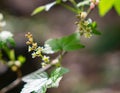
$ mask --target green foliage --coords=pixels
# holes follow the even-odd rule
[[[43,10],[47,11],[51,10],[49,9],[51,8],[55,5],[60,3],[61,1],[62,0],[57,0],[53,2],[45,5],[44,6],[40,6],[33,11],[32,15],[34,15],[43,11]]]
[[[31,74],[26,77],[22,78],[24,79],[22,80],[28,84],[25,84],[24,88],[22,89],[21,93],[32,93],[30,92],[35,93],[45,93],[48,87],[49,88],[54,87],[58,87],[60,81],[63,75],[64,74],[68,72],[68,69],[61,67],[59,67],[55,69],[51,72],[50,76],[50,78],[46,72],[42,72],[41,74],[41,70],[39,70]]]
[[[45,7],[43,6],[41,6],[37,8],[33,11],[32,15],[34,15],[43,11],[44,9],[45,11]]]
[[[77,27],[77,31],[80,30],[78,31],[80,32],[76,32],[70,35],[59,38],[54,39],[50,39],[46,41],[44,47],[38,46],[36,42],[34,42],[33,38],[31,33],[29,33],[25,36],[28,38],[28,41],[26,42],[29,46],[29,52],[32,51],[33,51],[32,56],[33,58],[37,57],[41,57],[43,62],[42,66],[42,69],[39,70],[23,78],[23,81],[27,83],[25,85],[21,92],[22,93],[46,93],[46,91],[48,88],[57,87],[59,86],[59,83],[63,76],[63,74],[67,73],[68,71],[69,70],[60,66],[62,65],[58,65],[61,67],[56,66],[61,63],[62,57],[66,51],[71,51],[80,49],[85,47],[80,42],[80,36],[84,35],[85,37],[90,38],[93,34],[100,35],[101,33],[97,30],[97,26],[96,22],[93,22],[89,20],[86,20],[90,12],[99,2],[99,0],[85,0],[76,2],[76,0],[55,0],[55,1],[45,5],[41,6],[37,8],[33,11],[32,15],[34,15],[43,11],[48,11],[54,6],[58,4],[68,9],[77,14],[78,20],[76,23]],[[8,63],[8,66],[10,66],[12,70],[17,72],[17,71],[25,61],[26,59],[22,56],[18,56],[16,61],[15,58],[15,54],[13,50],[9,49],[8,45],[10,45],[14,46],[15,44],[12,33],[11,33],[8,31],[3,31],[5,32],[1,33],[0,40],[0,48],[2,48],[6,53],[9,56],[10,60]],[[120,7],[119,9],[120,1],[118,0],[101,0],[99,6],[99,11],[101,16],[103,16],[114,6],[115,9],[120,16]],[[59,52],[60,50],[61,54],[56,59],[52,61],[50,60],[49,56],[43,55],[44,53],[48,54],[52,54],[55,52]],[[44,71],[53,65],[54,64],[55,65],[55,69],[48,75],[48,73]],[[1,20],[0,18],[1,23],[3,23],[2,20],[3,18],[1,14]],[[8,38],[4,37],[6,34],[7,32]],[[88,9],[83,6],[88,6]],[[70,3],[63,3],[67,1]],[[2,54],[2,53],[0,54],[1,56]],[[1,27],[3,26],[2,24]]]
[[[97,35],[101,35],[101,34],[97,29],[97,23],[95,22],[93,22],[87,26],[91,27],[92,31],[93,34]]]
[[[21,62],[22,65],[26,60],[26,58],[24,56],[20,55],[20,57],[19,55],[17,59]]]
[[[41,6],[37,8],[33,11],[32,15],[34,15],[43,11],[43,10],[48,11],[49,11],[51,7],[52,7],[58,3],[58,1],[57,1],[55,2],[54,2],[47,4],[43,6]]]
[[[108,12],[109,12],[110,9],[114,6],[115,9],[120,16],[120,1],[118,0],[100,0],[99,7],[99,12],[101,16],[103,16]]]
[[[76,50],[81,48],[85,48],[84,47],[81,43],[80,45],[80,35],[78,32],[76,33],[71,34],[71,35],[56,39],[50,39],[45,42],[45,43],[50,45],[52,48],[52,50],[56,52],[64,50],[65,51],[71,51]]]
[[[77,3],[73,0],[68,1],[72,3],[74,7],[68,6],[70,5],[63,3],[69,0],[55,0],[54,2],[41,6],[40,6],[33,11],[32,14],[33,15],[37,14],[43,11],[43,10],[47,11],[51,10],[49,9],[52,8],[54,6],[59,4],[60,5],[61,5],[66,8],[76,13],[80,13],[80,9],[81,8],[77,7]]]
[[[4,42],[0,41],[0,49],[2,49],[5,44]]]
[[[15,59],[15,55],[14,50],[10,50],[9,55],[10,58],[13,62]]]
[[[15,46],[15,42],[13,38],[11,37],[9,38],[5,41],[0,40],[0,48],[4,48],[3,47],[8,45]]]
[[[48,81],[52,81],[52,83],[47,85],[50,87],[48,88],[54,87],[58,87],[59,83],[59,82],[61,79],[63,75],[64,74],[68,72],[69,70],[65,68],[61,67],[55,69],[51,72],[50,77]]]
[[[9,37],[7,41],[10,45],[15,46],[15,43],[14,38],[11,37],[10,39]]]
[[[23,77],[23,81],[27,83],[28,84],[25,84],[23,89],[22,89],[21,93],[30,93],[32,92],[35,93],[33,92],[37,93],[35,92],[40,93],[45,93],[46,90],[44,88],[48,78],[48,76],[46,72],[40,73],[42,72],[37,72],[33,73],[24,78]]]
[[[114,7],[118,14],[120,15],[120,0],[115,0],[114,3]]]

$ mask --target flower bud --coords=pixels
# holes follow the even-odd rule
[[[15,65],[11,67],[12,71],[17,71],[18,67],[17,69],[17,65],[16,67]]]
[[[95,6],[95,4],[93,3],[90,4],[90,9],[93,9]]]
[[[81,12],[80,17],[83,19],[87,17],[87,12]]]
[[[45,56],[45,54],[42,59],[43,61],[47,63],[48,61],[49,63],[49,56]]]
[[[21,65],[20,61],[15,61],[15,63],[14,64],[19,67],[21,66]]]
[[[5,41],[10,38],[14,36],[13,35],[11,32],[7,31],[2,31],[0,34],[0,39],[3,41]]]
[[[43,62],[41,64],[43,69],[47,64]]]
[[[100,1],[98,0],[96,0],[95,4],[98,5]]]

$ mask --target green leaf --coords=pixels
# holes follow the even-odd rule
[[[103,16],[112,8],[114,4],[114,0],[100,0],[99,7],[99,13],[102,17]]]
[[[47,83],[47,87],[49,88],[54,87],[58,87],[59,85],[60,80],[61,80],[63,75],[68,72],[69,72],[69,70],[65,68],[61,67],[59,67],[55,69],[51,72],[50,77]]]
[[[66,36],[62,38],[61,38],[60,42],[63,49],[63,50],[68,51],[76,50],[82,48],[84,48],[84,46],[80,44],[80,34],[78,33],[74,33],[74,34],[67,36]]]
[[[58,80],[56,79],[62,76],[64,74],[68,72],[69,72],[69,70],[63,67],[59,67],[57,68],[51,72],[50,77],[51,79],[52,77],[53,81],[54,81]]]
[[[60,81],[62,78],[62,76],[58,78],[57,77],[56,81],[53,81],[52,78],[49,78],[46,84],[47,86],[47,88],[57,88],[59,85]]]
[[[94,22],[93,23],[89,25],[92,29],[92,33],[96,35],[101,35],[101,34],[97,29],[97,24],[98,23]]]
[[[45,6],[41,6],[37,8],[32,12],[33,13],[30,15],[34,15],[43,11],[44,9],[45,11]]]
[[[101,32],[95,29],[93,29],[93,34],[97,35],[101,35]]]
[[[92,24],[92,28],[97,28],[97,23],[96,22],[92,22],[91,26]]]
[[[115,10],[116,10],[119,15],[120,15],[120,0],[115,0],[114,3]]]
[[[67,51],[71,51],[79,49],[84,47],[84,46],[80,44],[80,37],[79,33],[74,33],[68,36],[63,37],[58,39],[50,39],[45,42],[45,43],[50,45],[51,46],[53,51],[57,52],[62,50]]]
[[[51,7],[53,7],[56,3],[57,2],[53,2],[48,4],[47,4],[43,6],[40,6],[33,11],[31,15],[35,15],[43,11],[43,10],[48,11],[49,11]]]
[[[63,1],[61,0],[56,0],[56,3],[59,4]]]
[[[33,92],[34,93],[34,92],[37,93],[45,93],[47,89],[46,85],[48,78],[48,76],[46,72],[41,73],[41,70],[39,70],[27,76],[22,79],[24,82],[27,82],[27,84],[25,84],[23,89],[22,89],[21,93],[29,93]]]
[[[9,43],[13,46],[15,46],[15,42],[13,38],[11,37],[12,38],[8,38],[7,41]]]
[[[4,45],[3,41],[0,41],[0,49],[2,49]]]
[[[28,83],[24,85],[24,87],[21,92],[22,93],[29,93],[33,92],[38,93],[45,93],[47,88],[45,85],[46,85],[47,80],[45,79],[35,79],[37,80],[33,80],[33,81]]]
[[[30,82],[36,79],[44,79],[42,78],[47,79],[48,78],[48,74],[46,72],[42,72],[41,74],[41,70],[39,70],[26,76],[21,79],[25,82]]]
[[[23,64],[26,60],[26,58],[24,56],[20,55],[20,57],[19,55],[17,59]]]
[[[51,46],[49,47],[51,47],[53,51],[57,52],[61,50],[62,50],[62,48],[60,44],[59,43],[59,39],[50,39],[45,42],[45,43],[49,45]]]
[[[41,69],[31,74],[24,77],[23,78],[22,80],[25,82],[27,83],[25,84],[23,89],[22,89],[21,93],[46,93],[47,88],[56,87],[58,87],[59,83],[62,78],[63,74],[67,73],[68,71],[68,69],[61,67],[59,67],[57,68],[51,72],[50,77],[47,76],[49,75],[45,72],[42,72],[41,74]]]

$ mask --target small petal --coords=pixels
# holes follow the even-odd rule
[[[28,52],[32,51],[32,47],[30,46],[28,46]]]
[[[15,63],[14,64],[19,67],[21,66],[21,65],[20,61],[15,61]]]
[[[92,23],[92,19],[90,18],[87,20],[89,24]]]
[[[32,58],[35,58],[36,57],[36,53],[34,51],[32,54]]]
[[[47,64],[43,62],[41,64],[43,69]]]
[[[37,55],[41,54],[41,53],[43,49],[43,47],[39,47],[35,50]]]
[[[42,51],[44,53],[49,54],[53,54],[54,52],[50,46],[51,45],[46,44],[45,43],[44,48]]]
[[[91,9],[95,8],[95,4],[93,3],[90,4],[90,9]]]
[[[36,50],[37,51],[42,51],[43,49],[44,48],[39,46]]]
[[[5,41],[10,38],[14,36],[13,35],[11,32],[7,31],[2,31],[0,34],[0,39],[3,41]]]
[[[92,35],[91,33],[84,33],[85,38],[89,38],[93,36]]]
[[[14,62],[13,61],[9,61],[8,64],[8,66],[10,66],[14,65]]]
[[[96,0],[95,4],[98,5],[100,1],[101,0]]]
[[[81,12],[81,16],[80,14],[81,18],[86,18],[87,14],[87,12]]]
[[[49,57],[44,55],[42,59],[44,62],[49,62]]]

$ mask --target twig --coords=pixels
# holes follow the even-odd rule
[[[43,68],[39,69],[38,70],[27,75],[23,77],[22,76],[21,70],[19,68],[17,71],[17,79],[7,86],[0,90],[0,93],[5,93],[9,91],[21,83],[23,78],[27,77],[29,75],[37,72],[41,72],[41,73],[45,71],[54,65],[58,63],[58,60],[56,59],[58,59],[65,54],[67,53],[65,52],[64,52],[55,59],[50,63],[52,64],[49,64]]]
[[[20,83],[22,80],[22,73],[20,69],[18,69],[17,72],[17,79],[12,82],[12,83],[0,90],[0,93],[5,93],[9,91],[15,87],[19,84],[20,84]]]
[[[37,72],[41,73],[45,71],[51,67],[59,62],[58,59],[59,59],[68,52],[64,52],[64,50],[60,55],[53,60],[52,61],[51,63],[47,65],[43,68],[38,69],[38,70],[31,73],[21,78],[23,79],[28,76],[34,73],[38,73]]]
[[[17,78],[17,79],[7,86],[0,90],[0,93],[5,93],[17,86],[19,84],[21,84],[19,83],[23,80],[21,78]]]

